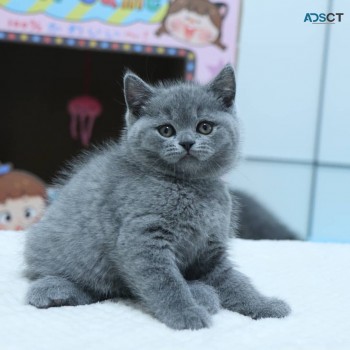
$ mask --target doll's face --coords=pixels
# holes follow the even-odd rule
[[[42,217],[45,207],[45,202],[43,198],[39,196],[24,196],[15,199],[9,198],[4,202],[0,203],[0,230],[25,230],[32,224],[38,221]]]

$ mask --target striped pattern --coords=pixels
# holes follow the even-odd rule
[[[43,13],[58,19],[74,21],[98,20],[106,23],[115,24],[129,24],[137,22],[152,23],[157,23],[161,22],[167,12],[169,5],[169,0],[159,0],[157,7],[151,6],[151,2],[145,1],[140,2],[143,6],[141,9],[137,8],[133,9],[128,7],[123,7],[123,0],[115,0],[116,7],[104,4],[100,0],[96,0],[93,4],[86,3],[81,0],[60,1],[52,0],[0,0],[0,5],[9,11],[24,14],[28,13],[32,14],[37,13]],[[129,6],[132,6],[133,1],[129,1]]]

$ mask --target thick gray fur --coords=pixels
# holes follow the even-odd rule
[[[297,234],[280,221],[275,215],[248,193],[237,190],[230,189],[230,193],[231,197],[238,200],[240,208],[239,213],[231,213],[234,215],[239,217],[238,226],[236,232],[236,236],[239,238],[259,240],[259,239],[280,240],[296,240],[300,239]],[[230,233],[234,233],[233,229]]]
[[[122,297],[135,298],[148,312],[173,329],[199,329],[211,325],[210,315],[218,311],[219,306],[257,319],[267,317],[285,317],[290,311],[289,306],[280,300],[263,296],[253,287],[248,278],[234,268],[227,256],[227,243],[230,227],[232,201],[227,187],[219,177],[234,165],[238,152],[239,134],[237,118],[234,111],[235,82],[233,69],[228,65],[210,84],[179,83],[171,85],[149,86],[133,73],[127,73],[123,81],[127,106],[126,121],[127,127],[119,143],[112,143],[75,166],[54,203],[50,206],[42,220],[29,231],[25,247],[26,275],[33,281],[27,295],[28,303],[39,308],[56,306],[85,304],[109,298]],[[208,136],[196,132],[197,124],[203,120],[214,123],[213,131]],[[176,130],[176,134],[170,137],[161,136],[157,127],[170,123]],[[189,152],[179,144],[185,142],[194,143]]]

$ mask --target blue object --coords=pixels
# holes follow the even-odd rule
[[[0,176],[3,175],[7,174],[8,173],[12,170],[12,168],[10,164],[3,164],[1,165],[0,166]]]

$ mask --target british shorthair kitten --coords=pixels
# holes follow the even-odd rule
[[[236,87],[233,68],[227,65],[212,82],[205,85],[182,83],[149,85],[132,73],[126,73],[124,80],[125,99],[127,104],[126,128],[121,140],[101,149],[83,161],[77,163],[61,189],[58,197],[48,209],[41,222],[34,226],[28,234],[25,248],[26,274],[32,281],[27,296],[28,303],[39,308],[87,304],[111,298],[133,298],[157,319],[174,329],[199,329],[211,325],[211,315],[221,307],[256,319],[270,317],[285,317],[290,311],[289,305],[278,299],[264,296],[256,290],[248,278],[236,269],[228,257],[227,246],[230,228],[236,226],[231,215],[233,202],[226,184],[221,179],[222,174],[234,165],[238,154],[239,130],[234,105]]]

